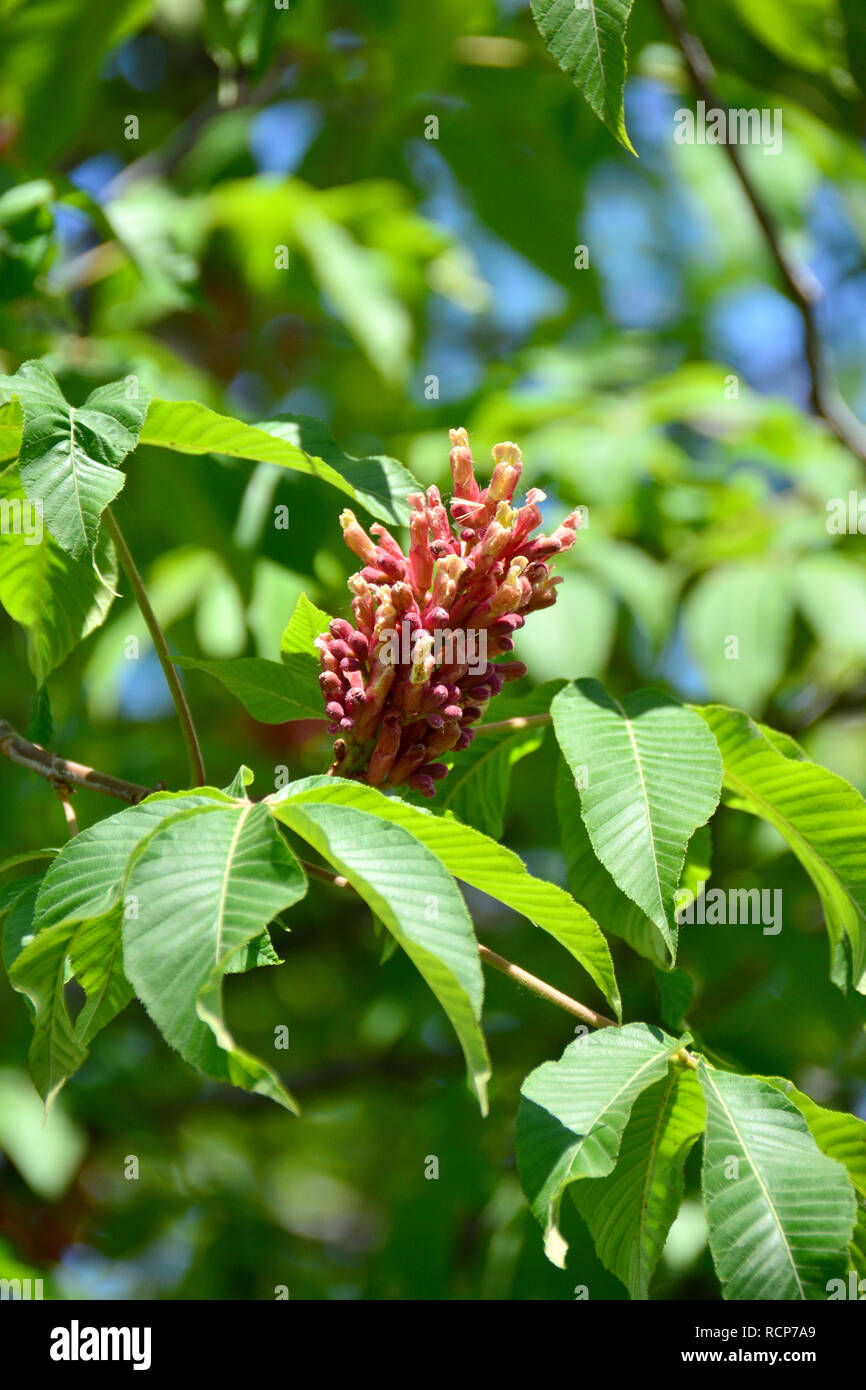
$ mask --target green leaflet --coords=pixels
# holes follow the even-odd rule
[[[851,1261],[859,1277],[866,1278],[866,1121],[843,1111],[831,1110],[821,1106],[787,1080],[765,1077],[767,1083],[778,1087],[801,1112],[821,1152],[844,1165],[855,1190],[857,1209],[856,1222],[849,1250]]]
[[[697,709],[715,735],[723,757],[725,786],[733,796],[727,802],[769,821],[783,836],[811,878],[820,896],[831,945],[831,978],[842,989],[852,988],[866,994],[866,801],[846,780],[801,756],[792,756],[791,741],[770,740],[747,714],[718,705],[710,705]]]
[[[623,938],[633,950],[653,963],[661,974],[672,973],[669,950],[655,925],[637,905],[621,891],[605,867],[596,856],[583,821],[573,779],[564,761],[560,759],[555,789],[555,797],[561,844],[566,862],[569,886],[574,896],[582,900],[602,928]],[[709,824],[698,828],[689,843],[679,885],[693,890],[696,884],[709,878],[711,841]]]
[[[281,807],[288,802],[315,801],[351,806],[402,826],[438,858],[450,874],[518,911],[562,944],[591,976],[620,1017],[621,1003],[609,949],[600,928],[586,910],[558,886],[533,877],[516,854],[468,826],[447,817],[441,817],[348,779],[321,777],[299,781],[270,799],[275,814],[282,819]]]
[[[408,518],[407,494],[419,486],[401,463],[384,455],[356,459],[341,452],[324,424],[308,416],[283,416],[254,426],[226,417],[194,402],[171,402],[157,399],[152,401],[141,434],[141,442],[191,454],[216,454],[274,464],[323,479],[366,508],[376,519],[404,525]]]
[[[61,921],[98,916],[119,901],[124,890],[124,875],[131,854],[164,818],[193,807],[218,803],[232,805],[228,796],[214,788],[203,788],[192,792],[160,792],[97,823],[75,836],[55,858],[44,878],[37,902],[34,930],[41,931]]]
[[[138,996],[171,1046],[205,1074],[266,1096],[293,1111],[298,1107],[270,1067],[237,1045],[223,1020],[221,995],[224,974],[274,959],[258,945],[267,923],[306,894],[305,873],[277,831],[264,804],[234,803],[198,806],[167,818],[141,843],[129,867],[125,900],[135,902],[135,914],[128,914],[123,927],[123,955],[126,972]]]
[[[579,791],[582,817],[595,853],[619,887],[654,924],[674,961],[676,946],[674,895],[681,876],[690,837],[714,814],[721,790],[722,768],[718,747],[690,710],[655,690],[638,691],[619,703],[595,680],[582,680],[558,693],[550,707],[557,738]]]
[[[532,0],[532,13],[546,45],[562,70],[569,75],[599,118],[625,148],[635,153],[626,130],[623,106],[623,94],[627,68],[626,29],[634,0],[590,0],[579,6],[572,0]]]
[[[820,1151],[800,1110],[777,1089],[758,1078],[711,1070],[701,1061],[698,1072],[708,1111],[703,1166],[703,1189],[710,1247],[725,1298],[736,1300],[826,1300],[828,1280],[844,1276],[855,1217],[854,1191],[844,1167]]]
[[[477,1095],[483,1114],[487,1111],[486,1083],[491,1072],[480,1021],[483,998],[483,978],[472,924],[457,885],[436,856],[408,831],[335,798],[295,796],[288,787],[285,799],[269,803],[274,817],[310,843],[340,873],[348,879],[409,956],[448,1014],[463,1048],[470,1085]]]
[[[283,662],[274,662],[265,658],[253,657],[209,661],[188,657],[178,657],[175,663],[185,669],[199,669],[217,678],[229,692],[237,698],[254,718],[265,723],[279,723],[300,719],[324,719],[324,705],[317,678],[320,668],[318,662],[303,652],[283,653]]]
[[[102,513],[122,489],[126,478],[119,465],[136,446],[147,406],[147,397],[136,388],[133,399],[125,382],[118,382],[94,390],[80,409],[69,406],[50,371],[39,361],[25,363],[14,377],[0,377],[0,399],[19,398],[23,417],[19,464],[20,479],[29,501],[41,508],[44,524],[59,546],[74,558],[94,553]]]
[[[637,1022],[618,1028],[605,1028],[569,1044],[559,1061],[542,1063],[523,1082],[516,1134],[516,1153],[521,1182],[534,1213],[545,1230],[545,1251],[552,1262],[564,1268],[567,1247],[557,1225],[563,1191],[573,1181],[606,1177],[615,1169],[623,1136],[636,1097],[666,1075],[671,1057],[683,1045],[660,1030]]]
[[[9,470],[0,476],[0,512],[13,523],[0,525],[0,602],[12,618],[26,627],[28,662],[40,687],[52,671],[68,656],[75,646],[103,623],[113,603],[118,574],[114,545],[105,531],[100,533],[93,560],[86,554],[78,559],[67,553],[43,527],[41,540],[14,525],[18,521],[34,520],[29,501],[14,471]]]
[[[121,938],[124,911],[131,910],[126,900],[121,906],[126,866],[131,853],[164,817],[191,805],[205,804],[222,793],[207,789],[201,794],[159,793],[138,806],[130,807],[81,832],[64,846],[26,900],[20,897],[11,912],[4,937],[4,950],[12,986],[29,997],[36,1011],[35,1031],[30,1051],[30,1073],[47,1104],[86,1057],[89,1040],[130,1000],[132,993],[123,969]],[[85,1002],[73,1023],[63,989],[72,974],[87,994]]]
[[[318,666],[318,650],[314,644],[315,637],[326,633],[332,620],[330,615],[317,607],[302,593],[299,597],[291,618],[282,635],[281,642],[281,654],[284,660],[292,654],[299,653],[314,657]]]
[[[8,976],[14,963],[32,936],[32,925],[36,901],[43,873],[23,876],[5,887],[0,897],[0,917],[7,917],[0,930],[2,936],[2,960]]]
[[[692,1147],[704,1129],[705,1109],[700,1087],[693,1070],[673,1066],[662,1079],[641,1092],[636,1098],[622,1140],[616,1166],[610,1176],[573,1184],[569,1190],[591,1233],[599,1258],[625,1285],[633,1299],[648,1299],[650,1282],[683,1197],[685,1162]]]

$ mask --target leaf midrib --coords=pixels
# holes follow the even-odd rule
[[[624,707],[615,697],[611,697],[612,701],[620,712],[625,724],[634,755],[642,790],[648,830],[652,849],[652,862],[658,896],[658,902],[661,914],[668,928],[670,927],[665,909],[658,867],[656,843],[650,807],[650,802],[648,790],[644,776],[640,753],[631,720]]]
[[[705,1071],[706,1076],[724,1112],[754,1174],[778,1229],[796,1281],[801,1300],[805,1301],[805,1294],[797,1266],[779,1215],[761,1175],[731,1112],[709,1072]]]

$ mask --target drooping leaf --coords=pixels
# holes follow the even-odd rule
[[[866,993],[866,802],[849,782],[806,758],[788,756],[762,732],[758,725],[745,714],[716,704],[698,709],[717,739],[723,757],[725,786],[731,792],[727,803],[767,820],[781,833],[811,878],[821,898],[831,946],[831,977],[840,988]]]
[[[384,455],[355,458],[341,452],[324,424],[308,416],[284,416],[253,426],[219,414],[194,402],[172,402],[153,399],[141,432],[141,442],[196,455],[211,453],[275,464],[325,480],[366,508],[372,515],[387,522],[404,523],[408,520],[407,492],[417,491],[419,486],[401,463]]]
[[[24,876],[5,886],[0,896],[0,917],[7,917],[2,926],[2,956],[4,967],[8,976],[13,964],[32,936],[32,926],[37,896],[44,874],[38,873]]]
[[[849,1113],[822,1107],[788,1081],[774,1078],[765,1078],[769,1083],[777,1086],[801,1112],[821,1152],[843,1164],[854,1187],[857,1209],[856,1222],[849,1251],[852,1262],[860,1279],[866,1277],[866,1121]]]
[[[570,1192],[592,1235],[596,1250],[604,1265],[622,1281],[633,1299],[648,1299],[651,1279],[683,1197],[685,1162],[693,1145],[705,1128],[705,1107],[695,1072],[683,1067],[670,1067],[666,1076],[640,1093],[635,1100],[623,1137],[616,1166],[609,1176],[571,1185]]]
[[[120,466],[136,444],[147,406],[147,397],[138,387],[132,399],[123,381],[93,390],[82,408],[69,406],[50,371],[39,361],[26,362],[13,377],[0,377],[0,401],[18,397],[24,418],[19,459],[20,479],[29,501],[40,508],[45,526],[60,547],[74,558],[94,553],[102,513],[122,489],[126,478]]]
[[[627,69],[626,29],[634,0],[588,0],[578,5],[572,0],[532,0],[532,13],[546,45],[562,70],[567,73],[600,119],[626,149],[635,152],[627,134],[623,106],[623,94]]]
[[[677,941],[673,899],[680,878],[689,841],[695,830],[709,819],[718,804],[721,787],[721,759],[714,740],[694,717],[694,712],[654,690],[638,691],[619,703],[596,681],[582,680],[558,693],[551,706],[556,735],[579,791],[582,817],[595,853],[622,891],[652,920],[674,960]]]
[[[604,931],[610,931],[624,939],[634,951],[653,963],[660,973],[672,972],[669,950],[655,925],[639,906],[622,892],[595,853],[582,817],[575,784],[564,759],[560,759],[555,787],[555,795],[560,841],[566,864],[569,887],[574,896],[583,902]],[[698,827],[688,844],[678,891],[687,888],[694,893],[698,883],[708,880],[711,843],[709,825]]]
[[[204,1074],[266,1096],[293,1111],[297,1106],[272,1069],[236,1044],[223,1018],[221,981],[227,972],[262,962],[258,946],[250,960],[249,947],[258,943],[267,924],[306,893],[306,877],[262,804],[236,803],[195,807],[166,818],[137,848],[129,869],[125,895],[136,903],[136,911],[123,922],[123,965],[137,995],[171,1046]]]
[[[193,807],[214,804],[231,805],[231,798],[214,788],[203,788],[195,792],[158,792],[138,805],[129,807],[83,830],[65,845],[52,863],[44,878],[37,903],[33,929],[41,931],[62,921],[99,916],[119,902],[125,888],[125,874],[131,854],[164,818]]]
[[[437,857],[448,873],[521,913],[563,945],[587,971],[620,1016],[621,1002],[609,950],[601,930],[586,910],[558,886],[532,876],[516,854],[472,828],[446,817],[441,817],[355,781],[340,778],[318,777],[301,780],[269,799],[275,814],[282,819],[281,807],[288,802],[317,802],[350,806],[401,826]]]
[[[826,554],[804,556],[798,562],[794,576],[799,605],[809,624],[829,652],[860,662],[866,661],[866,567],[842,555],[831,552]]]
[[[41,525],[29,533],[0,526],[0,602],[12,618],[26,628],[28,661],[40,688],[49,674],[68,656],[75,646],[103,623],[112,605],[118,574],[113,542],[103,530],[96,544],[95,565],[87,554],[76,558],[66,552]],[[9,470],[0,476],[0,508],[11,517],[27,517],[30,504],[15,473]]]
[[[465,1055],[470,1086],[475,1091],[484,1114],[487,1107],[486,1088],[490,1067],[480,1021],[483,998],[483,979],[473,927],[461,895],[449,872],[428,848],[404,828],[334,798],[295,796],[290,786],[285,799],[269,803],[274,816],[309,843],[354,886],[416,966],[451,1019]]]
[[[67,1005],[64,988],[66,981],[65,966],[71,940],[79,924],[63,921],[35,935],[17,956],[10,969],[10,981],[14,988],[28,997],[34,1009],[34,1031],[28,1058],[30,1074],[37,1089],[48,1107],[68,1076],[78,1069],[87,1056],[86,1047],[79,1042]]]
[[[176,664],[186,669],[200,669],[217,678],[226,689],[239,700],[253,717],[263,723],[280,723],[292,720],[313,718],[325,719],[324,704],[317,678],[320,668],[316,660],[302,652],[284,653],[281,663],[258,657],[245,657],[221,661],[209,661],[188,657],[178,657]]]
[[[702,1180],[710,1248],[725,1297],[732,1300],[826,1300],[828,1279],[844,1276],[855,1217],[854,1190],[844,1166],[821,1152],[800,1110],[778,1090],[758,1078],[711,1070],[701,1061],[698,1072],[708,1110]]]
[[[660,1030],[640,1023],[605,1029],[572,1042],[558,1061],[541,1064],[522,1084],[515,1143],[521,1183],[534,1213],[545,1230],[545,1251],[552,1262],[564,1268],[567,1245],[559,1232],[558,1217],[564,1188],[576,1180],[605,1177],[615,1169],[620,1145],[634,1102],[641,1092],[665,1076],[672,1056],[683,1045]]]

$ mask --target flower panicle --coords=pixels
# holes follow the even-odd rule
[[[529,613],[553,605],[560,579],[550,574],[553,559],[573,547],[581,522],[579,511],[572,512],[550,536],[532,535],[541,523],[544,492],[532,487],[519,507],[513,503],[523,467],[519,448],[512,442],[497,444],[492,451],[494,466],[488,487],[479,486],[466,429],[450,430],[453,493],[447,508],[437,487],[409,494],[409,554],[380,522],[366,532],[348,508],[339,516],[345,542],[363,566],[349,581],[353,622],[337,617],[317,640],[322,670],[319,678],[330,732],[336,736],[333,771],[380,787],[405,785],[429,798],[449,769],[441,756],[467,748],[474,737],[474,727],[505,683],[523,677],[527,668],[518,659],[496,660],[513,652],[515,635]]]

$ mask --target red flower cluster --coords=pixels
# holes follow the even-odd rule
[[[450,431],[453,490],[449,518],[437,487],[409,496],[411,541],[408,557],[383,525],[373,524],[369,538],[349,509],[339,517],[347,545],[363,562],[363,568],[349,580],[355,624],[337,618],[316,642],[321,654],[321,685],[331,732],[340,736],[334,746],[334,771],[377,786],[406,784],[429,797],[449,768],[438,759],[445,751],[466,749],[474,736],[472,727],[504,684],[525,674],[523,662],[492,660],[514,649],[513,632],[523,626],[526,613],[553,605],[559,580],[550,576],[550,559],[573,546],[580,519],[574,511],[551,536],[530,537],[541,521],[542,491],[530,488],[523,507],[510,505],[522,470],[518,446],[506,442],[493,447],[494,470],[488,488],[478,488],[466,430]]]

